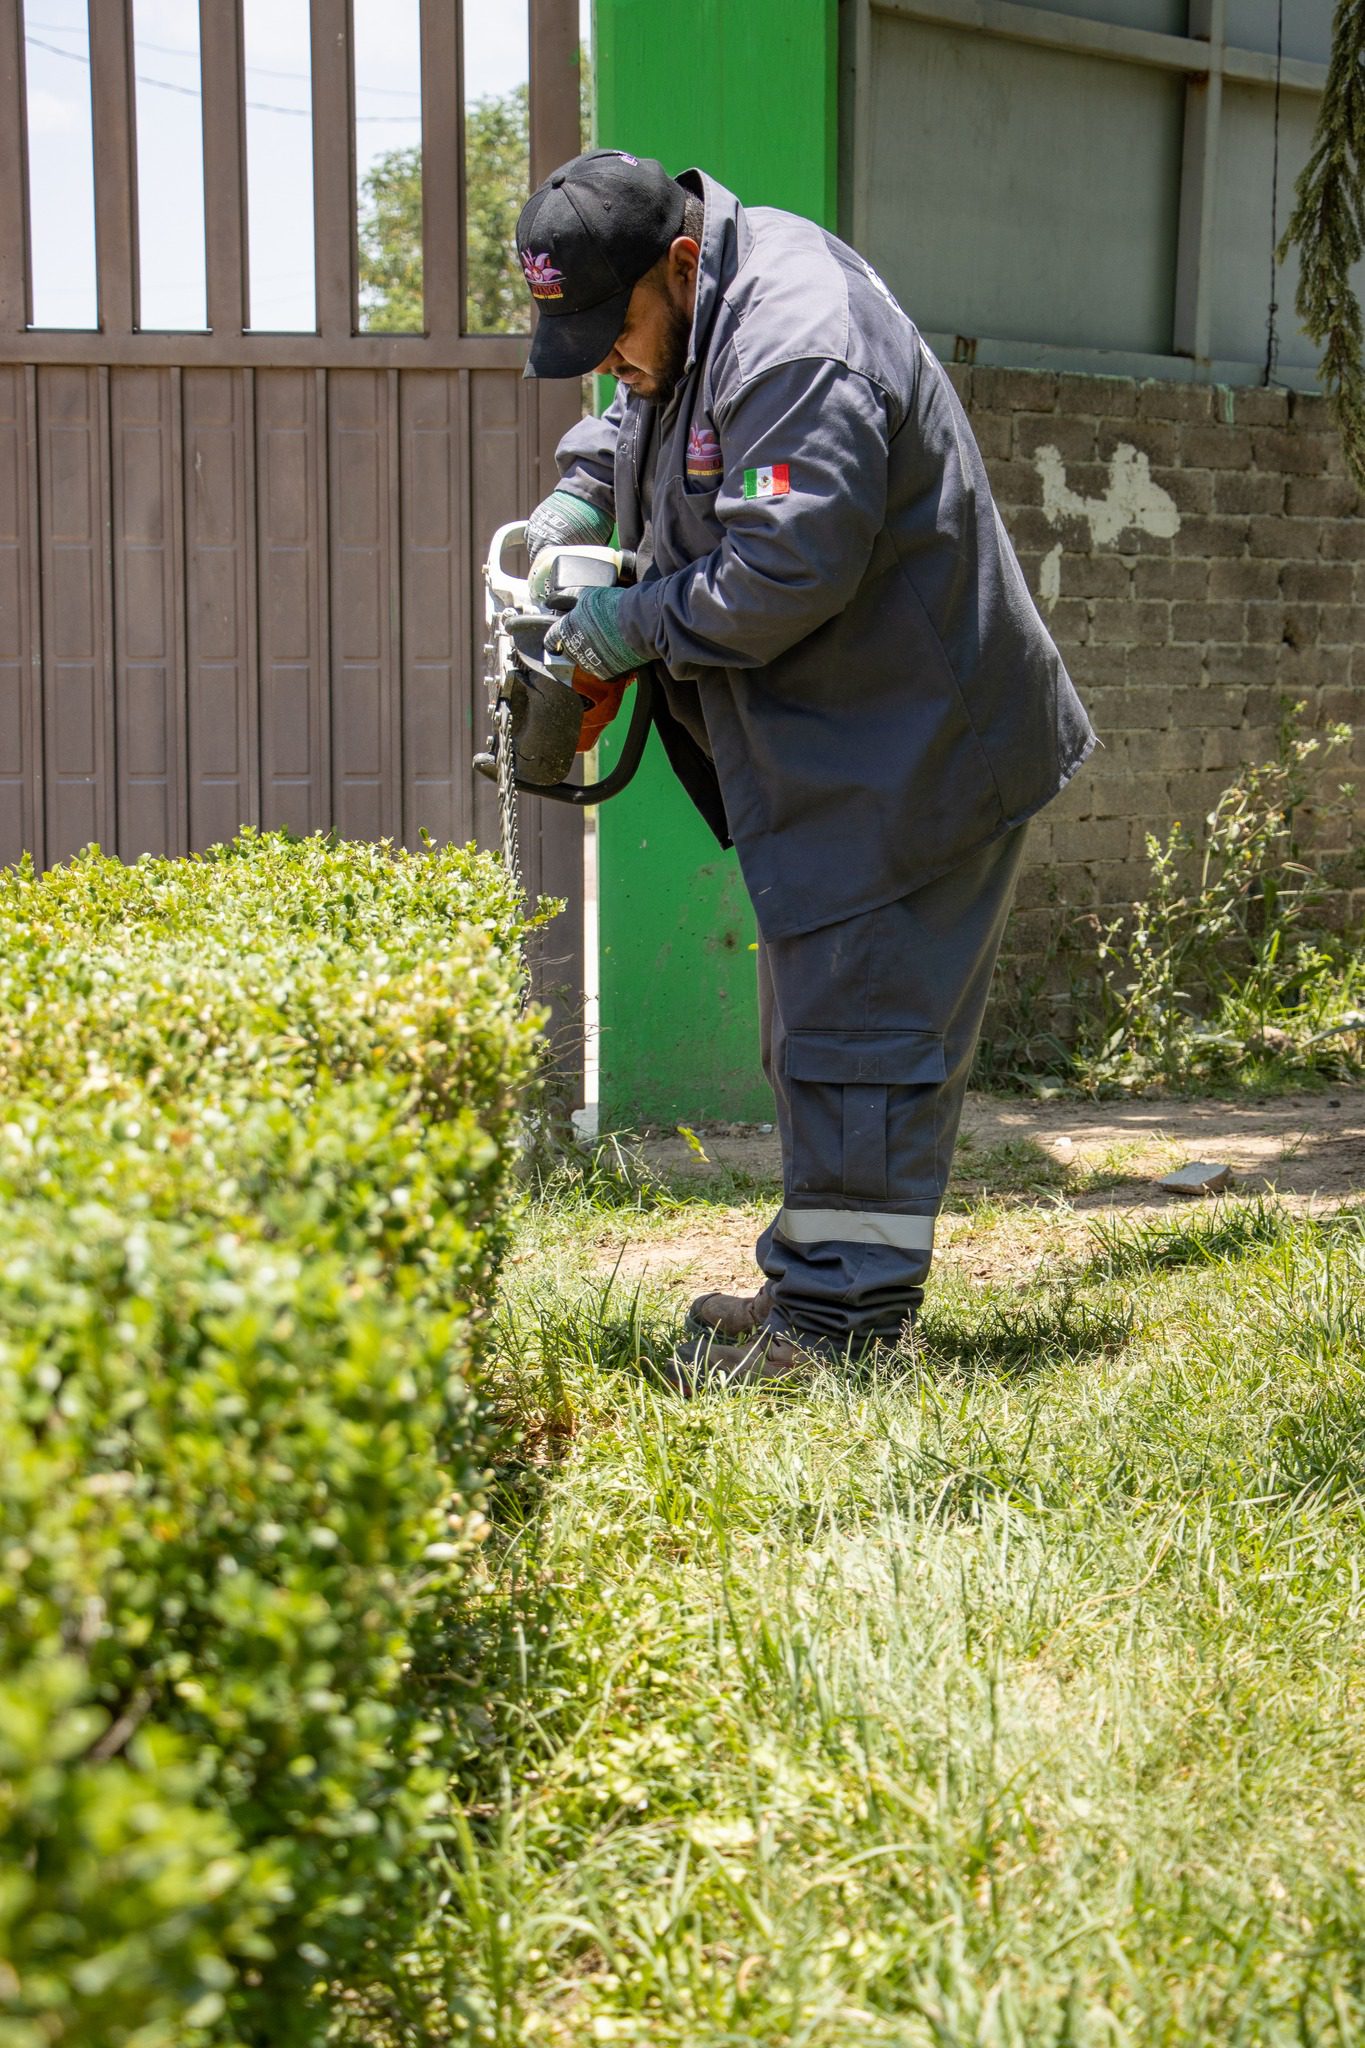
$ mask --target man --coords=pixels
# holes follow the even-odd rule
[[[920,1305],[976,1039],[1021,857],[1024,822],[1064,786],[1095,744],[1084,710],[1034,606],[994,505],[981,457],[948,379],[880,278],[851,248],[806,220],[769,208],[747,209],[703,172],[671,179],[657,162],[599,149],[562,166],[535,192],[518,221],[518,251],[539,315],[526,375],[577,377],[595,369],[619,381],[607,413],[574,426],[559,447],[560,487],[534,511],[527,544],[606,540],[614,524],[640,564],[634,587],[589,591],[548,638],[599,681],[655,664],[658,732],[673,768],[723,845],[734,843],[758,919],[761,1048],[782,1138],[784,1205],[755,1248],[764,1283],[753,1297],[701,1296],[668,1371],[684,1392],[705,1379],[756,1380],[898,1339]]]

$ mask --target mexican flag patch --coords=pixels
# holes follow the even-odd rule
[[[788,494],[790,490],[789,466],[783,463],[769,466],[747,469],[743,475],[743,490],[745,499],[766,498]]]

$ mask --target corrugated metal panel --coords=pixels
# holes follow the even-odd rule
[[[39,677],[35,665],[37,641],[36,596],[36,449],[33,410],[33,372],[18,366],[0,367],[0,862],[15,862],[27,848],[42,858]]]
[[[397,460],[395,372],[343,371],[329,374],[328,399],[330,501],[332,816],[337,830],[347,837],[376,839],[398,835],[400,817],[399,764],[394,739],[397,686],[397,540],[398,494],[393,469]]]
[[[46,366],[38,376],[40,530],[39,541],[42,587],[46,858],[62,862],[94,840],[112,850],[115,844],[113,697],[113,641],[110,597],[107,408],[108,370],[96,367]]]
[[[241,822],[259,817],[258,708],[255,607],[253,371],[193,368],[183,372],[185,575],[187,644],[189,843],[196,851],[231,837]]]
[[[873,18],[867,252],[920,326],[970,335],[1160,353],[1171,349],[1184,89],[1178,76],[877,13]]]
[[[332,826],[352,837],[497,837],[491,790],[471,775],[471,754],[483,738],[483,597],[479,569],[486,536],[552,485],[552,451],[540,439],[557,437],[573,413],[578,388],[543,396],[513,371],[423,371],[42,366],[0,371],[0,784],[15,793],[5,807],[6,858],[39,844],[32,805],[39,778],[38,703],[47,709],[50,830],[64,857],[94,837],[126,856],[206,847],[252,820],[302,831]],[[52,622],[43,639],[44,689],[34,683],[34,503],[42,495],[42,581]],[[35,377],[42,396],[42,491],[28,489],[31,440],[23,394]],[[552,829],[582,829],[576,813],[561,814]]]
[[[425,829],[437,838],[463,840],[472,836],[472,791],[466,769],[474,744],[468,693],[458,690],[457,680],[471,642],[467,471],[468,375],[461,372],[405,373],[400,388],[402,447],[401,522],[404,632],[402,653],[403,829],[409,844]],[[482,695],[476,684],[472,713],[479,716]]]
[[[1082,19],[1170,34],[1185,34],[1187,30],[1188,0],[1018,0],[1018,4]]]
[[[1336,0],[1227,0],[1226,36],[1229,43],[1274,55],[1282,27],[1282,55],[1326,64],[1330,54],[1331,30]]]
[[[326,371],[268,370],[256,374],[257,508],[261,715],[261,822],[268,829],[284,827],[303,835],[329,823],[328,660],[325,579],[327,502],[325,433]]]
[[[1272,218],[1281,234],[1294,204],[1294,184],[1310,153],[1317,104],[1299,96],[1283,97],[1280,105],[1278,206],[1272,215],[1271,195],[1276,143],[1272,101],[1263,89],[1225,84],[1218,156],[1212,291],[1212,353],[1221,358],[1258,361],[1265,356],[1272,279]],[[1298,252],[1292,250],[1288,262],[1273,269],[1274,293],[1277,303],[1278,361],[1281,367],[1314,370],[1319,357],[1315,346],[1298,325],[1294,304],[1299,274]],[[1357,298],[1365,296],[1365,263],[1352,272]]]
[[[117,369],[110,373],[114,634],[114,680],[117,787],[118,852],[127,860],[147,852],[164,856],[187,850],[184,744],[185,681],[183,655],[180,465],[180,373],[174,369]]]
[[[1196,0],[1171,8],[1159,0],[990,0],[841,0],[842,58],[840,137],[845,232],[871,255],[933,341],[972,360],[1258,382],[1265,372],[1270,302],[1277,302],[1273,369],[1294,386],[1313,388],[1318,352],[1299,327],[1294,301],[1298,265],[1272,266],[1271,250],[1290,217],[1296,179],[1308,156],[1331,48],[1332,0]],[[1272,194],[1272,165],[1278,146],[1279,188]],[[1283,65],[1275,60],[1283,20]]]

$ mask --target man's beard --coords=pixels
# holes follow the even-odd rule
[[[634,395],[654,404],[665,404],[672,396],[684,373],[691,335],[692,319],[687,312],[670,301],[663,362],[659,368],[647,376],[641,373],[630,386]]]

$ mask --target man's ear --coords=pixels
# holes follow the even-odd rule
[[[700,251],[698,243],[688,235],[678,236],[671,244],[667,256],[668,267],[671,278],[686,291],[690,292],[694,285],[698,274]]]

